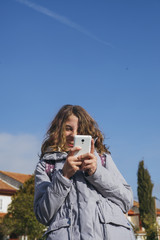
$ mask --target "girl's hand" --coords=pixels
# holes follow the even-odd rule
[[[93,175],[97,168],[97,159],[95,155],[94,154],[94,141],[92,138],[91,147],[91,152],[80,156],[79,155],[78,160],[82,162],[82,164],[80,168],[80,170],[85,171],[91,176],[92,175]]]
[[[80,170],[80,168],[82,164],[82,160],[78,159],[78,157],[74,156],[74,154],[75,152],[80,150],[82,148],[78,147],[73,147],[75,148],[70,149],[69,153],[65,162],[62,170],[63,174],[63,176],[69,179],[76,173],[76,171]]]

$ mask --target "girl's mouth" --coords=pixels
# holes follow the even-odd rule
[[[68,143],[67,142],[68,146],[72,148],[74,145],[73,143],[69,142]]]

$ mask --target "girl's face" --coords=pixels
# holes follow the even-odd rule
[[[73,149],[74,141],[74,135],[77,135],[78,133],[78,119],[75,115],[71,115],[66,122],[65,127],[65,132],[64,134],[66,138],[66,146],[69,151],[72,147]]]

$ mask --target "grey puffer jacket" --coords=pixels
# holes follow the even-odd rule
[[[70,179],[65,178],[62,174],[62,169],[67,156],[67,153],[54,152],[56,153],[51,153],[45,154],[38,164],[35,171],[35,187],[34,210],[38,221],[45,225],[49,226],[47,232],[46,231],[47,240],[135,240],[132,228],[125,215],[125,213],[131,208],[133,203],[132,190],[120,173],[109,154],[106,155],[106,167],[102,167],[100,156],[95,152],[97,159],[97,171],[91,176],[87,176],[83,171],[77,171],[75,175]],[[52,173],[48,174],[46,170],[47,163],[55,165]]]

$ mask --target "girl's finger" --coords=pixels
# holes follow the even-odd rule
[[[92,137],[91,144],[91,153],[94,154],[94,141]]]
[[[96,158],[95,157],[92,153],[87,153],[82,155],[81,155],[76,158],[79,160],[84,160]]]
[[[70,149],[68,156],[74,156],[75,152],[79,151],[80,149],[81,151],[81,147],[74,147]]]

